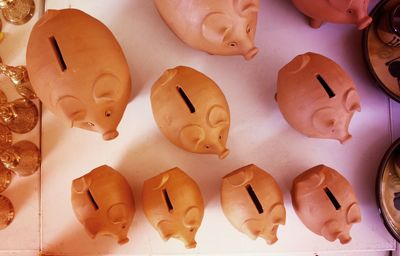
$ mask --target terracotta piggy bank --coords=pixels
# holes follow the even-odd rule
[[[254,40],[257,22],[257,16],[259,9],[259,0],[226,0],[222,1],[208,0],[155,0],[156,7],[164,20],[170,28],[180,39],[193,48],[201,50],[211,54],[224,55],[243,55],[246,60],[251,59],[257,54],[258,50],[254,45]]]
[[[178,168],[174,168],[145,181],[143,186],[142,197],[144,213],[151,224],[159,233],[164,240],[168,240],[171,236],[184,242],[186,248],[194,248],[197,244],[195,240],[196,233],[201,224],[204,212],[204,205],[201,193],[198,186],[188,175]]]
[[[372,18],[368,16],[368,8],[369,0],[298,0],[291,0],[297,9],[310,18],[310,26],[314,28],[319,28],[323,22],[341,23],[350,24],[356,24],[359,30],[366,28],[372,21]]]
[[[343,143],[351,138],[348,129],[351,119],[355,111],[361,111],[360,100],[353,82],[349,75],[337,64],[331,60],[321,55],[313,53],[307,53],[296,57],[279,71],[278,78],[276,100],[284,117],[291,126],[298,131],[309,137],[318,138],[325,138],[336,139]]]
[[[127,62],[120,46],[110,30],[101,22],[79,10],[71,9],[63,10],[50,10],[46,12],[33,28],[29,40],[27,50],[27,67],[32,85],[39,98],[48,109],[56,115],[63,118],[72,126],[101,133],[106,141],[118,137],[117,127],[122,117],[130,96],[131,84],[129,69]]]
[[[71,198],[73,209],[77,218],[84,226],[89,235],[93,238],[97,235],[111,235],[117,238],[120,245],[129,242],[127,235],[135,213],[135,208],[133,195],[130,186],[124,177],[118,172],[108,166],[104,165],[93,170],[87,174],[73,181],[71,191]]]
[[[151,91],[151,100],[153,115],[162,133],[173,143],[179,147],[191,152],[203,154],[216,154],[222,159],[229,155],[229,150],[225,146],[227,141],[230,122],[230,115],[228,105],[224,95],[216,84],[209,78],[203,74],[191,68],[180,66],[173,69],[167,70],[155,83]]]
[[[284,205],[282,193],[278,185],[272,176],[256,166],[252,164],[241,168],[227,175],[223,179],[221,189],[221,204],[224,214],[235,228],[244,233],[253,239],[260,237],[264,238],[268,244],[274,244],[277,240],[276,232],[280,224],[285,225],[286,213]]]
[[[298,216],[307,228],[313,232],[324,237],[329,241],[335,241],[337,238],[343,244],[350,242],[351,238],[349,234],[352,225],[361,221],[361,212],[356,197],[350,184],[343,176],[333,169],[323,165],[318,165],[306,171],[294,179],[291,193],[293,206]]]

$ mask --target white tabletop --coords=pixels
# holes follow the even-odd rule
[[[133,83],[133,96],[119,126],[119,137],[111,141],[103,141],[100,135],[75,128],[71,129],[44,108],[42,120],[42,166],[40,184],[30,190],[36,197],[41,187],[41,202],[30,199],[36,208],[31,210],[34,225],[37,229],[24,232],[14,226],[22,225],[17,218],[10,228],[0,232],[0,241],[10,236],[6,247],[0,242],[0,250],[26,250],[41,248],[44,253],[69,255],[104,254],[123,255],[154,254],[256,254],[291,255],[295,252],[308,254],[315,253],[337,255],[346,252],[366,252],[394,250],[397,244],[382,224],[375,201],[375,179],[380,159],[393,140],[400,136],[400,122],[392,117],[400,112],[398,103],[390,101],[369,74],[362,57],[361,42],[361,33],[353,26],[325,24],[318,30],[311,29],[303,15],[298,12],[289,1],[262,0],[257,29],[256,44],[260,51],[253,60],[247,62],[241,57],[229,57],[213,56],[194,50],[183,44],[164,24],[150,0],[91,1],[87,0],[47,0],[46,9],[76,8],[85,11],[103,22],[111,29],[123,48],[130,66]],[[336,141],[307,138],[292,129],[284,120],[274,99],[278,70],[297,55],[309,51],[317,52],[333,59],[351,75],[355,82],[362,101],[362,112],[355,114],[350,125],[352,140],[343,145]],[[231,112],[231,127],[227,145],[231,152],[225,160],[219,160],[217,156],[198,155],[186,152],[171,144],[159,131],[152,115],[149,95],[152,84],[164,70],[179,65],[190,66],[206,74],[218,84],[226,96]],[[354,225],[351,231],[352,242],[342,246],[338,241],[331,243],[309,231],[296,216],[291,204],[290,191],[292,180],[299,174],[309,168],[322,163],[339,170],[353,186],[362,210],[362,223]],[[223,214],[219,203],[219,190],[222,176],[249,163],[254,163],[274,176],[283,191],[287,215],[286,225],[278,228],[278,241],[270,247],[261,239],[254,241],[232,227]],[[136,215],[129,233],[131,241],[127,244],[120,246],[111,237],[98,237],[92,240],[75,217],[70,202],[70,187],[72,181],[104,163],[123,173],[132,187],[136,203]],[[203,222],[197,234],[197,248],[186,250],[181,242],[173,239],[165,243],[144,217],[141,201],[141,192],[143,181],[175,166],[179,167],[189,174],[200,186],[206,206]],[[20,242],[24,236],[32,236],[31,244]],[[11,54],[9,63],[14,62],[16,54]],[[0,57],[4,50],[2,42],[0,46]],[[40,205],[41,219],[37,216]],[[373,0],[371,6],[379,1]]]

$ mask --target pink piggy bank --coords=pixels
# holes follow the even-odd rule
[[[361,111],[360,100],[353,81],[340,66],[331,60],[321,55],[313,53],[308,53],[297,56],[280,70],[278,76],[276,100],[284,117],[291,126],[298,131],[309,137],[318,138],[325,138],[336,139],[343,143],[352,138],[348,131],[348,126],[355,111]]]
[[[225,146],[227,141],[230,124],[230,117],[229,108],[224,95],[215,82],[203,74],[189,67],[180,66],[166,71],[154,84],[151,91],[151,100],[153,115],[162,133],[174,144],[190,152],[205,154],[216,154],[222,159],[229,155],[229,150]]]
[[[172,237],[182,240],[185,244],[186,248],[194,248],[197,244],[194,239],[197,231],[201,224],[204,213],[204,205],[201,193],[198,186],[188,175],[178,168],[174,168],[145,181],[143,186],[142,197],[144,213],[151,224],[165,241]]]
[[[341,23],[356,24],[360,30],[365,28],[372,22],[372,18],[368,16],[368,6],[369,0],[292,0],[293,4],[303,13],[310,18],[310,23],[311,27],[315,28],[319,28],[324,21],[335,23]]]
[[[73,181],[71,191],[71,198],[73,209],[77,218],[84,226],[89,235],[93,238],[97,235],[111,235],[117,238],[119,244],[123,244],[129,241],[127,234],[135,213],[135,208],[133,195],[130,186],[123,176],[109,166],[103,165],[93,170],[89,173]]]
[[[221,205],[225,215],[235,228],[244,233],[253,239],[261,236],[269,244],[273,244],[278,240],[276,234],[280,224],[285,225],[286,213],[284,205],[282,193],[278,185],[272,176],[256,166],[252,164],[241,168],[227,175],[223,179],[221,189]]]
[[[180,39],[193,48],[201,50],[211,54],[224,55],[243,55],[246,60],[251,59],[257,54],[258,50],[254,45],[254,40],[257,22],[257,16],[259,9],[259,0],[179,0],[155,0],[156,7],[164,20],[170,28]]]
[[[294,179],[291,193],[293,206],[298,216],[307,228],[313,232],[324,237],[329,241],[335,241],[337,238],[343,244],[350,242],[351,238],[349,234],[352,225],[361,221],[361,212],[356,197],[350,184],[343,176],[333,169],[323,165],[318,165],[304,172]]]
[[[101,22],[79,10],[71,9],[64,10],[50,10],[46,12],[33,28],[29,40],[27,50],[27,67],[32,85],[38,97],[47,108],[56,115],[68,121],[70,125],[84,129],[101,133],[106,141],[118,137],[117,127],[122,117],[130,96],[131,84],[129,69],[127,62],[120,46],[110,30]]]

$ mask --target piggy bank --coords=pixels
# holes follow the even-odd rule
[[[178,168],[173,168],[154,177],[145,181],[143,187],[142,196],[143,208],[145,215],[151,224],[159,233],[164,240],[168,240],[171,236],[184,242],[186,248],[194,248],[197,244],[195,240],[196,233],[201,224],[204,212],[204,205],[201,193],[198,186],[188,175]]]
[[[360,100],[353,82],[349,75],[337,64],[331,60],[321,55],[313,53],[308,53],[298,56],[280,70],[278,76],[276,100],[283,116],[292,127],[301,133],[309,137],[318,138],[325,138],[336,139],[343,143],[351,138],[348,129],[351,119],[355,111],[361,111]]]
[[[134,199],[133,194],[129,185],[125,178],[118,172],[108,166],[104,165],[93,170],[89,173],[79,178],[75,179],[72,183],[71,194],[71,198],[73,209],[77,218],[84,226],[89,235],[93,238],[97,235],[111,235],[117,238],[119,244],[127,243],[129,239],[127,235],[135,213]]]
[[[254,45],[254,40],[257,22],[257,16],[259,9],[259,0],[226,0],[222,1],[208,0],[155,0],[155,4],[161,16],[170,28],[183,42],[196,49],[204,51],[211,54],[222,55],[243,55],[246,60],[249,60],[257,54],[258,50]]]
[[[274,244],[277,240],[277,230],[280,224],[285,225],[286,213],[282,194],[278,185],[272,176],[256,166],[252,164],[234,171],[223,178],[221,189],[221,204],[224,214],[235,228],[244,233],[253,239],[260,237],[264,238],[268,244]]]
[[[127,62],[120,46],[110,30],[101,22],[79,10],[71,9],[64,10],[50,10],[46,12],[33,28],[29,40],[27,50],[27,67],[32,85],[38,97],[46,107],[57,116],[65,119],[71,126],[101,133],[106,141],[118,136],[117,128],[130,97],[131,83],[129,69]]]
[[[322,236],[329,241],[334,241],[338,238],[342,245],[350,242],[351,238],[349,234],[352,225],[361,221],[361,212],[356,197],[350,184],[343,176],[333,169],[323,165],[318,165],[306,171],[295,178],[292,187],[291,194],[294,210],[305,226],[315,233]]]
[[[372,21],[372,18],[368,16],[368,8],[369,0],[301,0],[291,0],[297,9],[310,18],[310,26],[314,28],[319,28],[324,21],[335,23],[356,24],[359,30],[366,28]]]
[[[230,121],[230,116],[228,104],[223,94],[216,84],[209,78],[203,74],[193,69],[186,67],[180,66],[173,69],[167,70],[154,84],[151,91],[151,100],[153,115],[162,133],[174,144],[190,152],[205,154],[216,154],[222,159],[229,155],[229,150],[225,147],[228,136]]]

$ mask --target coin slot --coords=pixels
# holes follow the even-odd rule
[[[260,202],[251,185],[247,185],[246,188],[247,191],[254,204],[257,209],[258,213],[261,214],[264,212],[263,208]]]
[[[326,194],[337,211],[338,210],[342,207],[341,206],[331,191],[330,191],[328,187],[325,187],[324,190]]]
[[[64,59],[58,43],[54,36],[51,36],[49,39],[54,51],[59,64],[62,72],[64,72],[67,68],[67,66]]]
[[[320,74],[317,74],[317,79],[322,86],[328,95],[330,99],[331,98],[335,97],[335,94],[328,84]]]
[[[189,98],[184,91],[180,86],[178,86],[176,87],[180,95],[189,109],[191,113],[195,113],[195,108],[193,104],[192,103]]]
[[[167,206],[169,212],[173,211],[173,206],[167,191],[166,189],[161,190],[163,191],[164,200]]]
[[[90,191],[89,189],[87,192],[88,196],[92,203],[96,211],[97,209],[98,211],[99,207],[94,198],[91,192]]]

